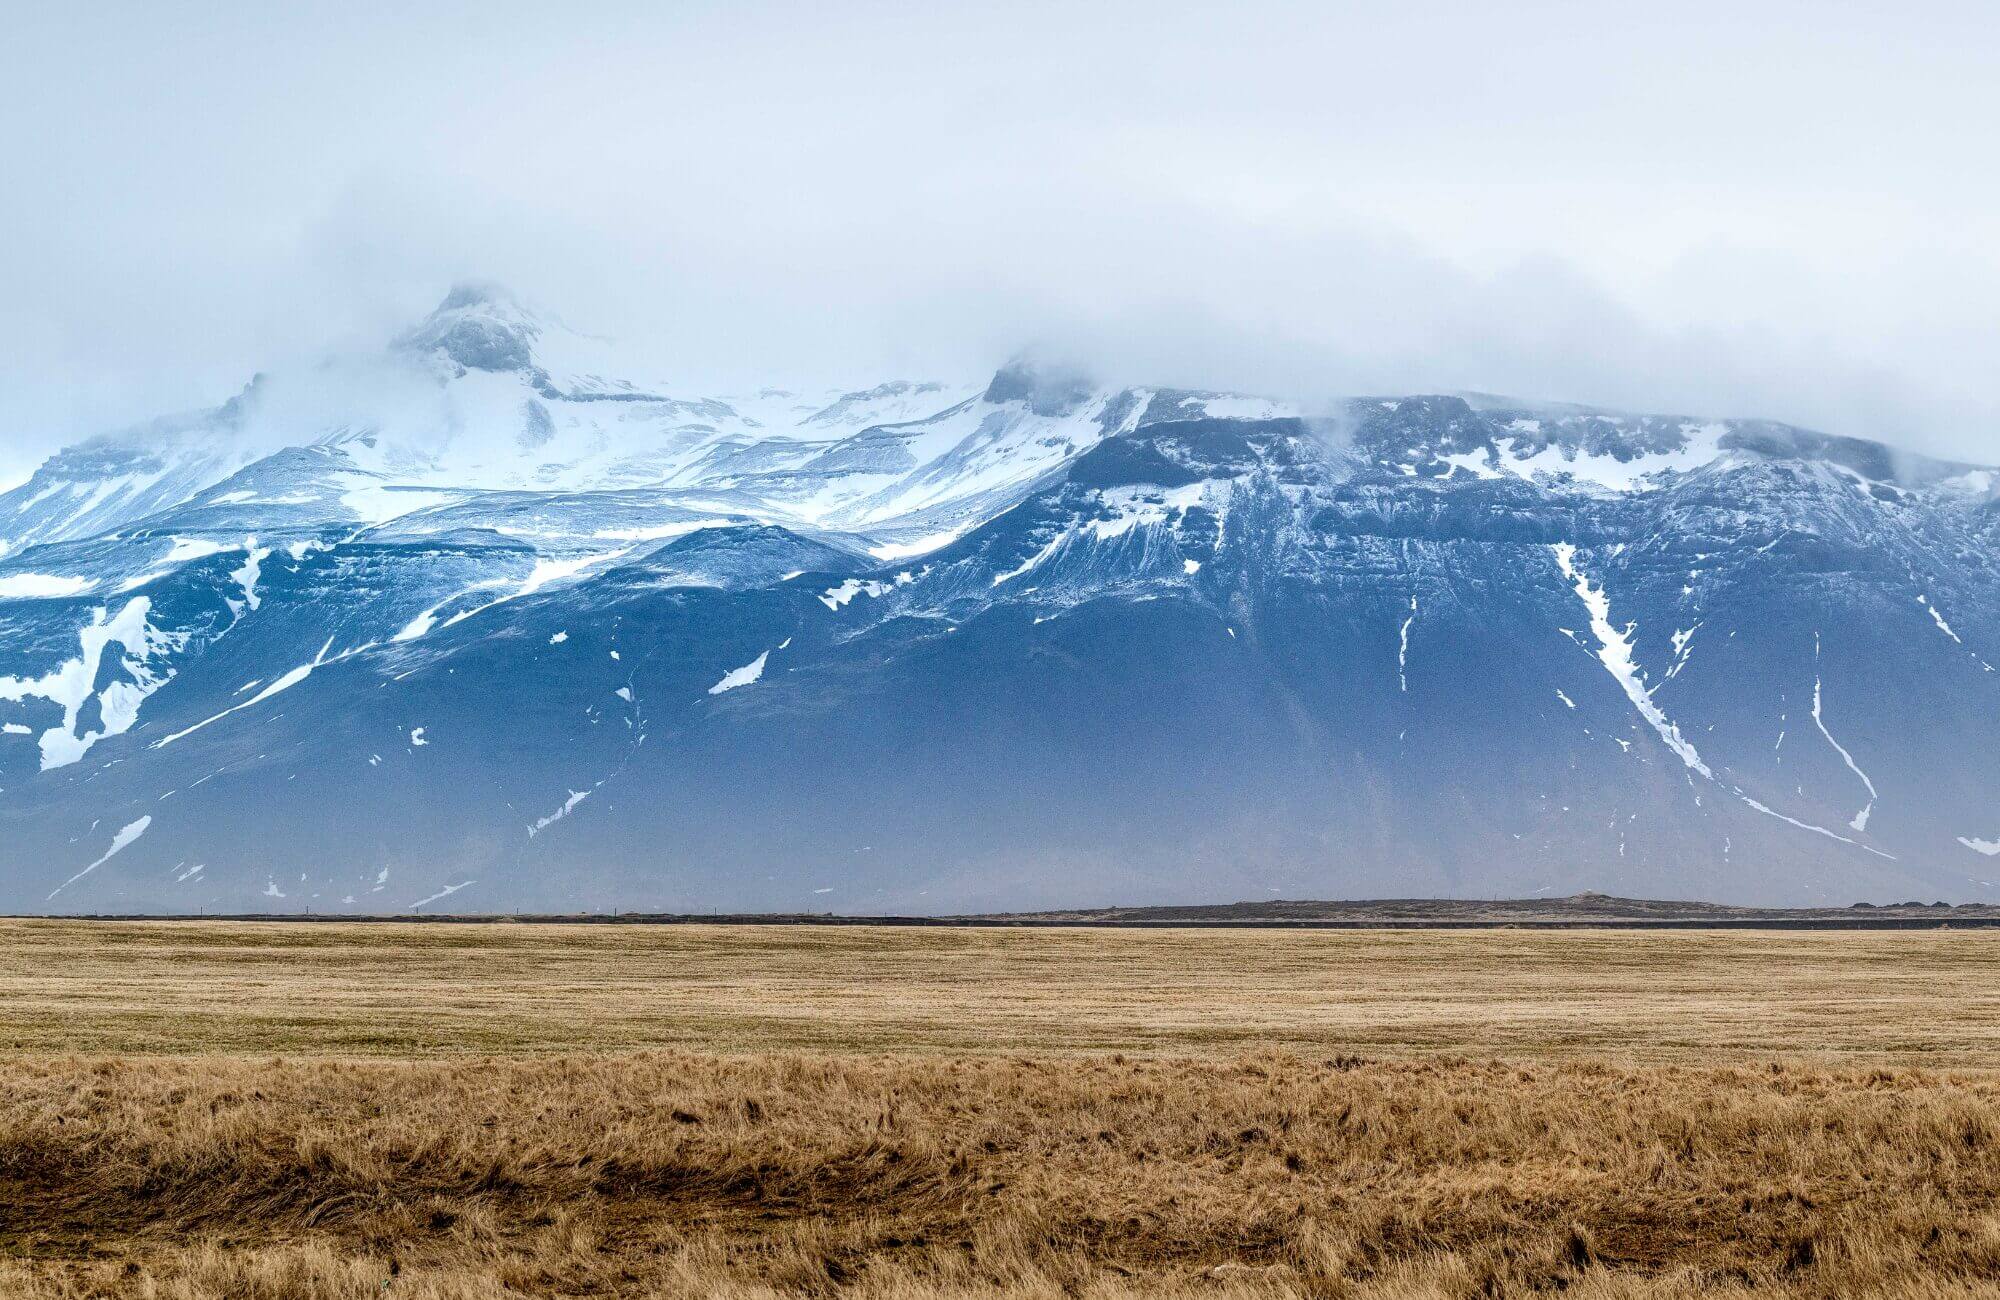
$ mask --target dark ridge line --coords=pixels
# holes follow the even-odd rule
[[[1845,908],[1756,908],[1700,902],[1637,900],[1587,893],[1562,898],[1497,900],[1409,899],[1338,901],[1273,901],[1140,908],[1066,909],[1037,912],[936,916],[811,913],[419,913],[146,913],[14,914],[8,919],[55,919],[110,922],[212,921],[337,924],[490,925],[494,924],[691,925],[997,929],[1435,930],[1738,930],[1881,931],[2000,927],[2000,905],[1909,902],[1883,905],[1858,903]]]
[[[1838,932],[1984,929],[2000,927],[2000,917],[1927,920],[1922,918],[1719,920],[1600,919],[1582,920],[1426,920],[1402,919],[1280,922],[1199,920],[1177,921],[998,920],[985,918],[952,919],[884,916],[852,917],[750,915],[742,916],[685,916],[509,915],[475,916],[217,914],[15,915],[4,919],[103,923],[252,922],[309,925],[397,924],[428,925],[549,925],[666,926],[709,925],[747,927],[815,926],[853,928],[1176,930],[1302,931],[1478,931],[1501,930],[1568,931],[1801,931]]]

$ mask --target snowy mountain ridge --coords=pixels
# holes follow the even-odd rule
[[[1985,739],[2000,716],[1996,471],[1763,421],[1630,414],[1477,395],[1368,396],[1309,411],[1250,395],[1101,385],[1065,368],[1014,362],[980,385],[894,380],[847,392],[693,396],[492,286],[462,286],[377,355],[256,380],[224,406],[70,447],[0,500],[0,891],[9,907],[91,910],[698,907],[931,911],[1289,896],[1609,892],[1761,902],[1992,896],[2000,764]]]

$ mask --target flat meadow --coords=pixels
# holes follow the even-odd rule
[[[398,923],[0,921],[0,1296],[252,1300],[553,1296],[890,1297],[2000,1295],[2000,932],[1274,930]]]

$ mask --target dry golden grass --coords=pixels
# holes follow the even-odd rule
[[[0,1052],[291,1053],[395,1057],[679,1048],[721,1051],[1214,1052],[1280,1047],[1386,1055],[1430,1052],[1712,1063],[1783,1058],[1824,1064],[1982,1066],[2000,1062],[2000,931],[1840,932],[1021,930],[678,926],[0,922]]]
[[[5,923],[0,935],[0,1296],[25,1300],[360,1300],[364,1297],[978,1297],[1385,1297],[2000,1296],[2000,1099],[1993,978],[2000,934],[1307,933]]]
[[[1919,1281],[1950,1295],[2000,1279],[2000,1084],[1928,1074],[1414,1061],[1370,1064],[1271,1053],[1231,1060],[648,1055],[425,1064],[188,1061],[16,1064],[0,1072],[0,1252],[21,1261],[0,1275],[7,1296],[330,1297],[504,1295],[1010,1295],[1480,1296],[1566,1289],[1604,1296],[1686,1296],[1720,1285],[1794,1295],[1850,1295]]]

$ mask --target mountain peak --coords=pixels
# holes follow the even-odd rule
[[[1079,367],[1048,362],[1024,356],[1013,359],[996,372],[984,394],[984,400],[996,404],[1012,401],[1023,401],[1038,415],[1057,416],[1069,413],[1090,396],[1094,386],[1088,375]]]
[[[525,314],[518,298],[505,286],[495,281],[468,279],[454,282],[432,315],[471,308],[508,309]]]
[[[503,286],[486,281],[462,281],[454,284],[435,310],[421,323],[395,341],[397,347],[418,352],[439,352],[465,368],[490,371],[524,371],[534,366],[533,345],[543,331],[543,323]]]

